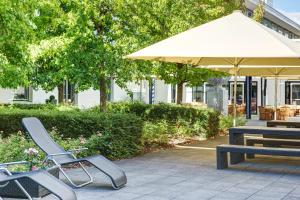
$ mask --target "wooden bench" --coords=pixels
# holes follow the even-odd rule
[[[271,127],[284,126],[288,128],[300,128],[300,121],[291,121],[275,120],[270,120],[272,121],[267,121],[267,127]]]
[[[264,146],[276,147],[287,146],[300,146],[300,140],[283,139],[271,138],[246,138],[246,145],[249,146],[255,146],[255,144],[261,144]],[[252,159],[250,158],[254,158],[254,154],[247,154],[247,158]]]
[[[245,146],[239,145],[230,145],[224,144],[222,145],[218,145],[216,149],[217,153],[217,169],[224,169],[228,168],[228,158],[227,154],[228,152],[232,153],[251,154],[270,155],[283,156],[300,157],[300,149],[284,148],[264,147]]]
[[[299,137],[300,135],[300,129],[298,128],[280,128],[270,127],[250,126],[241,126],[239,127],[234,127],[229,129],[229,143],[232,145],[244,145],[245,140],[244,137],[245,134],[249,135],[253,134],[257,135],[258,134],[265,136],[269,135],[273,135],[277,137],[285,136]],[[244,161],[245,157],[246,156],[242,153],[230,153],[230,160],[231,164],[236,164]]]

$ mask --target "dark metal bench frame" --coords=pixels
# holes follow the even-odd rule
[[[283,148],[265,147],[242,146],[238,145],[228,145],[224,144],[226,145],[218,145],[216,149],[217,153],[217,169],[224,169],[228,168],[228,158],[227,153],[229,152],[230,153],[255,154],[268,155],[287,156],[300,157],[300,149]]]
[[[272,121],[267,121],[267,127],[271,127],[284,126],[288,128],[300,128],[300,122],[291,121],[275,120],[270,120]]]
[[[265,135],[288,136],[296,136],[300,137],[300,129],[296,128],[278,128],[270,127],[250,126],[242,126],[238,127],[234,127],[229,129],[229,144],[234,145],[244,145],[244,135],[247,134],[253,134],[258,135],[256,134]],[[236,164],[244,161],[245,157],[244,153],[236,152],[231,152],[230,155],[230,163],[232,164]]]
[[[255,144],[261,144],[264,146],[276,147],[287,146],[300,146],[300,141],[298,140],[285,139],[269,138],[246,138],[246,146],[255,146]],[[250,159],[255,157],[255,155],[253,154],[248,154],[245,156]]]

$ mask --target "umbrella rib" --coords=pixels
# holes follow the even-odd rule
[[[234,63],[233,63],[227,59],[225,58],[224,57],[224,61],[231,65],[234,65]]]
[[[244,60],[244,58],[241,58],[237,63],[238,67]]]
[[[201,65],[200,64],[203,59],[203,57],[201,57],[197,62],[196,66],[197,65]]]
[[[278,75],[284,71],[285,70],[287,69],[283,67],[284,68],[281,68],[277,74]]]

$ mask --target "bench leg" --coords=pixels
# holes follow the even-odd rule
[[[234,133],[229,135],[229,143],[235,145],[244,145],[244,136],[245,135],[241,134]],[[244,153],[230,153],[230,163],[233,164],[237,164],[246,160],[245,159]]]
[[[228,161],[227,152],[224,152],[217,148],[217,169],[224,169],[228,168]]]
[[[248,159],[252,159],[255,158],[255,154],[246,154],[246,156]],[[246,140],[246,145],[249,146],[254,146],[254,143]]]

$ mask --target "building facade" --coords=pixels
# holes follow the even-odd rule
[[[7,103],[45,103],[51,96],[57,99],[61,98],[66,102],[76,105],[81,108],[87,108],[99,105],[100,94],[99,91],[91,89],[77,93],[75,92],[75,88],[65,80],[61,90],[57,88],[50,92],[46,92],[41,89],[26,88],[22,87],[15,89],[0,89],[0,104]],[[125,90],[119,87],[112,79],[108,99],[113,102],[133,100],[142,101],[146,103],[154,103],[165,102],[172,103],[176,102],[176,85],[165,84],[164,81],[154,78],[150,83],[144,80],[137,83],[127,83],[130,94]],[[291,39],[296,39],[300,38],[300,25],[277,10],[273,8],[273,4],[272,0],[265,0],[265,14],[261,24]],[[258,77],[252,77],[251,108],[252,114],[257,114],[258,110],[258,106],[265,105],[274,105],[274,100],[275,82],[271,79],[266,79]],[[292,80],[280,80],[278,86],[278,104],[300,104],[300,81]],[[207,93],[210,87],[209,83],[204,85],[192,88],[188,87],[184,87],[183,98],[183,102],[188,103],[194,102],[207,103]],[[246,77],[239,77],[237,94],[238,98],[238,104],[244,104],[246,100]],[[257,6],[259,0],[245,0],[246,9],[245,14],[249,17],[253,17],[253,11]],[[231,78],[225,86],[228,95],[226,104],[232,103],[233,95],[233,79]],[[266,94],[265,88],[269,93]]]

